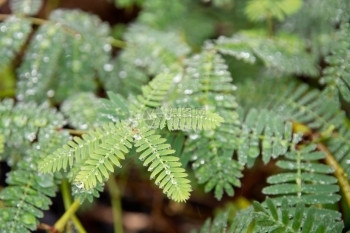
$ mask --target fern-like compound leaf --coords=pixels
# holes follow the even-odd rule
[[[235,91],[237,87],[232,84],[232,78],[224,59],[220,54],[218,54],[211,44],[208,44],[200,54],[196,54],[186,61],[185,74],[183,78],[179,76],[180,79],[176,81],[183,84],[178,86],[178,91],[181,97],[177,102],[182,105],[191,105],[191,107],[198,107],[205,106],[211,108],[214,106],[218,105],[216,111],[220,112],[221,109],[227,108],[234,109],[237,105],[233,96],[233,91]],[[231,106],[228,104],[231,103]]]
[[[124,159],[126,154],[127,154],[132,146],[131,142],[133,141],[133,133],[129,126],[123,123],[118,123],[116,124],[110,124],[108,127],[114,132],[109,137],[104,139],[92,150],[88,151],[88,158],[84,161],[82,165],[79,165],[79,170],[74,178],[74,182],[77,186],[77,187],[85,190],[89,190],[94,188],[100,183],[102,183],[109,178],[110,173],[114,172],[114,166],[121,167],[120,160]]]
[[[221,199],[224,192],[231,196],[234,194],[233,186],[239,187],[240,183],[239,178],[242,176],[241,171],[243,168],[232,156],[234,149],[234,145],[225,139],[232,138],[232,133],[231,135],[220,129],[232,129],[238,122],[238,115],[236,112],[237,105],[233,93],[237,87],[232,84],[232,78],[225,61],[219,53],[214,49],[212,44],[207,44],[201,53],[193,56],[186,61],[185,73],[177,90],[180,96],[177,104],[181,106],[189,105],[193,107],[193,111],[199,116],[211,111],[217,112],[223,119],[221,127],[213,128],[202,133],[191,133],[185,147],[183,157],[193,161],[193,167],[195,171],[195,175],[200,184],[205,184],[205,191],[209,191],[214,190],[216,199]]]
[[[215,196],[217,199],[221,199],[224,192],[231,196],[235,194],[232,186],[236,187],[240,187],[241,183],[239,179],[242,177],[243,166],[236,160],[232,158],[233,149],[223,145],[220,139],[221,134],[210,130],[208,133],[194,134],[190,135],[185,147],[184,156],[189,157],[193,162],[192,166],[197,179],[200,184],[205,184],[205,191],[208,192],[214,189]]]
[[[56,70],[58,60],[62,50],[62,45],[66,36],[62,28],[55,24],[48,23],[42,26],[36,31],[23,60],[17,72],[19,77],[17,97],[21,100],[35,100],[36,102],[40,102],[44,100],[48,97],[52,97],[50,93],[54,87],[52,81],[52,76]]]
[[[171,32],[168,33],[156,30],[141,24],[135,24],[130,27],[125,35],[125,39],[128,44],[121,55],[122,60],[138,67],[146,68],[149,74],[157,74],[167,69],[178,69],[180,64],[177,61],[190,52],[190,50],[187,44],[183,42],[178,34]]]
[[[297,233],[301,232],[306,233],[316,233],[320,232],[335,233],[341,232],[343,228],[343,223],[339,221],[339,216],[335,218],[332,214],[323,213],[322,210],[311,207],[305,207],[303,204],[299,204],[294,208],[288,205],[286,200],[282,201],[282,206],[277,207],[276,203],[269,199],[267,199],[263,205],[257,202],[253,202],[254,210],[255,227],[253,231],[258,233],[263,232],[280,232]]]
[[[0,131],[6,139],[6,143],[5,146],[11,150],[6,154],[6,159],[9,165],[15,164],[17,161],[23,159],[18,155],[21,151],[24,152],[37,140],[39,132],[45,133],[48,130],[57,130],[62,127],[65,123],[63,116],[54,109],[50,108],[47,102],[40,105],[38,105],[32,102],[19,102],[15,105],[13,99],[4,99],[0,104]]]
[[[100,145],[103,145],[103,142],[107,142],[113,138],[113,135],[118,134],[120,124],[114,124],[106,124],[101,127],[94,130],[90,130],[87,134],[83,134],[82,138],[76,137],[61,148],[58,149],[50,155],[40,162],[40,167],[39,165],[40,172],[47,173],[54,172],[62,170],[66,170],[72,167],[74,163],[85,161],[96,150],[104,150],[99,148]]]
[[[116,122],[116,121],[125,119],[131,116],[129,111],[128,104],[129,104],[125,98],[118,94],[116,94],[110,91],[107,92],[108,98],[108,99],[101,99],[102,105],[101,109],[100,107],[99,117],[100,117],[102,121],[109,121]]]
[[[146,85],[149,80],[149,78],[146,72],[133,64],[128,63],[124,61],[117,57],[104,65],[99,77],[103,85],[106,90],[120,94],[125,97],[126,97],[132,93],[136,95],[141,93],[141,86]]]
[[[326,60],[329,65],[324,71],[324,76],[321,81],[321,82],[326,84],[329,88],[338,91],[347,102],[350,102],[350,67],[348,62],[347,62],[350,58],[350,43],[348,39],[350,36],[350,27],[349,23],[342,24],[342,26],[338,36],[338,43],[335,43],[334,47],[332,50],[332,54],[327,57]]]
[[[164,128],[166,125],[169,130],[207,130],[214,129],[220,125],[223,121],[222,117],[215,113],[212,113],[203,109],[181,108],[163,108],[159,110],[152,110],[146,111],[145,118],[146,116],[146,122],[149,122],[149,125],[154,128]]]
[[[341,108],[338,100],[332,93],[330,96],[328,91],[321,92],[315,89],[312,89],[305,85],[300,83],[283,80],[269,80],[265,79],[263,83],[259,88],[249,85],[242,90],[246,93],[255,92],[255,98],[250,100],[243,100],[246,95],[241,92],[237,94],[242,95],[242,99],[247,108],[253,107],[266,108],[275,113],[275,115],[279,115],[282,119],[301,123],[309,127],[318,131],[321,135],[329,140],[325,141],[325,145],[329,147],[330,151],[341,165],[348,175],[350,175],[348,166],[350,146],[350,134],[348,128],[343,125],[347,120],[345,113]],[[280,88],[276,89],[277,84]]]
[[[16,14],[33,15],[37,14],[42,6],[43,4],[43,0],[10,0],[9,2],[11,11]]]
[[[296,37],[291,37],[293,36],[283,34],[272,38],[266,36],[266,34],[261,31],[244,31],[231,38],[221,37],[217,40],[217,47],[220,52],[224,54],[230,55],[236,58],[253,64],[258,58],[262,60],[267,68],[271,68],[277,71],[288,74],[302,74],[310,76],[316,76],[318,72],[315,62],[311,55],[306,52],[306,47],[301,40]]]
[[[248,233],[249,227],[251,224],[253,220],[253,209],[254,208],[250,207],[248,208],[243,210],[237,211],[234,217],[232,217],[232,215],[229,210],[224,211],[220,211],[213,219],[214,220],[207,219],[200,229],[199,233],[215,233],[219,232],[232,233]]]
[[[55,194],[57,186],[53,174],[41,174],[37,172],[38,168],[37,163],[49,153],[53,150],[60,146],[68,140],[68,134],[64,133],[57,133],[57,131],[52,129],[49,130],[45,129],[38,134],[37,142],[33,143],[33,147],[25,151],[23,155],[26,157],[16,164],[17,166],[8,173],[6,181],[7,185],[0,193],[0,198],[3,204],[0,208],[0,231],[10,233],[22,233],[36,230],[39,223],[39,219],[43,217],[43,210],[47,210],[51,204],[51,199]]]
[[[155,131],[146,126],[141,126],[138,133],[134,135],[136,152],[140,152],[139,160],[143,161],[143,166],[148,166],[148,171],[151,172],[151,179],[155,179],[155,182],[169,198],[175,201],[180,202],[186,201],[190,197],[191,186],[184,168],[182,168],[178,157],[174,156],[175,151],[171,148],[170,144],[165,143],[167,140],[159,135],[155,134]]]
[[[296,13],[301,7],[304,1],[300,0],[250,0],[247,4],[245,11],[246,14],[250,20],[255,21],[271,20],[273,18],[281,21],[287,16]]]
[[[290,147],[300,140],[300,138],[292,133],[292,126],[291,122],[285,120],[273,112],[263,109],[259,111],[255,109],[251,109],[248,113],[241,126],[232,130],[236,136],[234,139],[237,149],[238,157],[239,161],[244,164],[250,160],[255,158],[261,153],[263,160],[266,164],[272,158],[276,158],[280,155],[285,154]]]
[[[97,118],[98,116],[98,110],[101,105],[101,100],[92,93],[78,93],[68,98],[62,103],[61,107],[61,111],[68,119],[70,125],[79,130],[84,130],[91,129],[98,126]],[[80,107],[84,106],[83,111]]]
[[[24,19],[15,17],[16,16],[12,16],[7,19],[4,22],[0,23],[0,54],[2,54],[0,58],[0,72],[9,65],[9,64],[15,57],[25,42],[28,36],[31,31],[31,24],[29,20]]]
[[[135,110],[142,113],[145,109],[146,107],[153,108],[159,107],[162,103],[171,86],[173,80],[173,76],[171,74],[163,72],[158,75],[151,81],[146,85],[145,84],[142,88],[142,94],[137,97],[138,103],[139,101],[137,108],[135,105]]]
[[[95,72],[97,72],[108,63],[110,58],[111,46],[108,41],[109,31],[109,26],[105,24],[96,16],[77,10],[61,10],[59,9],[52,12],[50,16],[50,20],[58,23],[66,34],[66,36],[57,65],[57,78],[52,80],[54,89],[54,99],[58,101],[62,101],[68,96],[75,94],[78,91],[92,91],[96,89],[96,84],[94,80],[95,76]],[[89,58],[94,57],[94,59]]]
[[[47,210],[51,202],[50,197],[54,196],[56,187],[52,175],[50,174],[41,175],[31,169],[29,162],[23,161],[18,164],[19,168],[9,173],[8,177],[6,181],[10,185],[0,192],[0,199],[5,202],[6,208],[0,208],[0,226],[1,232],[8,232],[15,233],[30,232],[27,230],[35,230],[37,226],[38,222],[37,218],[42,218],[43,214],[41,210]]]
[[[287,172],[274,175],[268,178],[268,182],[270,186],[263,189],[263,193],[269,195],[276,195],[287,198],[289,202],[295,204],[303,201],[306,204],[328,204],[337,202],[341,197],[335,193],[339,191],[336,178],[330,175],[333,171],[333,169],[327,165],[318,163],[317,161],[324,158],[325,154],[321,152],[314,151],[315,147],[316,146],[312,145],[299,150],[295,150],[287,153],[285,157],[289,160],[281,160],[277,162],[277,166],[288,171]]]

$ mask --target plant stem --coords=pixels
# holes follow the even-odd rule
[[[319,150],[325,152],[326,155],[325,162],[329,165],[334,169],[334,173],[343,192],[345,198],[347,202],[348,206],[350,206],[350,185],[347,178],[347,175],[341,166],[334,157],[329,150],[324,144],[320,143],[318,143],[317,146]]]
[[[72,202],[69,189],[69,184],[67,180],[68,179],[63,179],[61,185],[61,190],[64,206],[66,211],[69,208]]]
[[[120,191],[118,185],[115,180],[114,177],[112,177],[108,180],[107,184],[108,190],[111,196],[111,201],[113,213],[114,229],[114,233],[123,233],[122,214],[121,202]]]
[[[316,144],[318,149],[326,154],[325,161],[326,163],[334,169],[334,174],[338,181],[340,187],[343,192],[344,197],[349,207],[350,207],[350,185],[346,173],[341,166],[334,157],[327,147],[322,143],[323,139],[324,139],[322,135],[316,133],[312,133],[311,136],[312,138],[312,142]],[[306,132],[311,133],[312,129],[306,125],[298,123],[296,123],[302,125]],[[293,125],[295,124],[294,122]]]
[[[124,41],[116,39],[112,37],[109,38],[109,42],[113,47],[120,48],[125,48],[126,44]]]
[[[62,232],[64,229],[64,228],[68,221],[74,214],[78,209],[80,206],[80,202],[77,200],[73,202],[73,203],[66,211],[59,220],[55,223],[54,227],[58,232]]]
[[[274,33],[273,32],[273,20],[270,14],[271,13],[267,13],[266,17],[267,27],[267,32],[269,37],[272,37]]]
[[[36,25],[42,25],[48,23],[55,23],[55,22],[48,20],[39,18],[31,17],[23,17],[26,19],[30,20],[31,22],[32,23]],[[60,25],[62,29],[68,33],[69,34],[73,36],[79,36],[80,34],[80,33],[73,29],[69,27],[64,25]],[[5,20],[11,16],[14,16],[11,14],[0,14],[0,21],[1,21]]]
[[[64,129],[68,131],[70,135],[82,136],[80,135],[85,134],[88,132],[86,131],[80,130],[68,129]]]
[[[76,210],[78,209],[80,205],[78,201],[75,201],[72,205],[72,200],[70,194],[68,181],[65,178],[62,182],[61,187],[62,196],[64,205],[66,211],[64,215],[57,221],[55,225],[55,229],[59,231],[62,231],[68,220],[71,218],[73,222],[79,233],[85,233],[87,232],[84,228],[79,220],[75,215]],[[70,212],[69,213],[69,214],[66,213]]]

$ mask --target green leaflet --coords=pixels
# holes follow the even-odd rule
[[[282,30],[300,36],[304,41],[308,41],[308,49],[315,58],[328,56],[333,44],[339,47],[338,39],[336,35],[338,28],[334,27],[335,23],[339,25],[340,21],[345,21],[350,8],[349,1],[337,0],[332,1],[318,0],[311,1],[303,1],[303,5],[297,13],[287,17],[282,25]]]
[[[99,148],[103,143],[116,134],[118,135],[119,126],[122,125],[118,122],[117,124],[109,123],[111,124],[106,124],[101,127],[94,130],[90,130],[87,134],[83,134],[82,138],[74,137],[72,141],[68,142],[65,146],[57,150],[40,162],[40,172],[48,173],[62,170],[67,170],[67,168],[71,168],[75,163],[79,162],[84,161],[89,158],[91,154],[95,152],[95,150],[103,150]]]
[[[97,98],[93,93],[78,93],[68,98],[63,102],[61,106],[61,110],[64,115],[68,117],[68,120],[73,127],[80,130],[84,130],[93,128],[99,125],[97,121],[98,115],[98,111],[101,105],[101,99]],[[85,106],[82,111],[81,106]]]
[[[124,159],[129,150],[132,146],[133,134],[130,128],[126,125],[122,123],[118,123],[115,125],[110,125],[108,126],[114,130],[113,134],[109,137],[103,140],[92,150],[88,151],[88,156],[85,160],[80,166],[79,170],[75,176],[73,181],[77,187],[82,189],[89,190],[97,186],[98,183],[102,183],[109,178],[109,173],[114,172],[114,166],[121,167],[120,160]]]
[[[6,180],[7,186],[0,193],[0,198],[4,204],[5,207],[0,208],[0,232],[19,233],[28,232],[36,229],[39,222],[38,219],[43,217],[43,210],[47,210],[51,204],[51,199],[55,194],[57,185],[54,176],[51,174],[41,174],[37,172],[37,162],[58,147],[59,147],[68,140],[68,135],[64,133],[57,134],[57,130],[42,130],[38,135],[38,142],[34,143],[32,147],[25,152],[22,156],[26,158],[17,163],[17,166],[9,172]]]
[[[236,233],[246,233],[250,232],[249,228],[253,220],[253,209],[254,208],[250,207],[248,208],[243,210],[237,211],[233,218],[232,215],[229,209],[224,211],[220,211],[212,220],[208,219],[205,222],[202,226],[199,232],[200,233],[215,233],[219,232]]]
[[[149,124],[144,124],[147,119],[142,117],[145,112],[161,105],[162,102],[168,92],[174,77],[168,73],[162,73],[157,76],[147,85],[142,87],[142,94],[135,99],[128,100],[132,103],[131,107],[124,98],[111,92],[107,92],[110,100],[103,100],[104,109],[101,113],[101,116],[115,123],[105,124],[101,127],[82,135],[82,138],[76,137],[66,145],[60,148],[40,162],[40,171],[46,173],[69,169],[69,177],[75,185],[76,192],[82,194],[85,192],[95,192],[97,188],[109,178],[109,174],[114,171],[114,166],[121,166],[120,160],[124,159],[124,155],[128,153],[132,146],[133,138],[138,152],[142,152],[140,159],[145,160],[144,165],[149,165],[149,171],[153,171],[150,178],[156,178],[155,183],[172,199],[176,201],[184,201],[189,198],[191,187],[185,171],[182,167],[178,157],[171,156],[175,151],[168,148],[170,144],[164,144],[165,140],[155,133],[152,127],[160,128],[165,127],[160,124],[155,125]],[[193,116],[190,122],[186,117],[181,115],[184,109],[180,108],[171,113],[162,109],[162,114],[169,114],[174,118],[165,120],[169,128],[185,130],[190,129],[213,129],[218,126],[224,120],[218,115],[213,113],[207,112],[203,115]],[[227,189],[232,193],[231,187]],[[131,113],[134,118],[130,118]]]
[[[276,0],[278,1],[270,0],[250,0],[247,4],[245,9],[245,13],[250,20],[255,21],[260,21],[276,19],[281,21],[287,16],[295,13],[302,7],[303,1],[301,0]]]
[[[19,78],[17,94],[17,98],[21,100],[33,100],[37,102],[42,102],[48,97],[52,97],[52,93],[54,93],[54,89],[52,77],[56,70],[58,60],[62,50],[62,45],[66,37],[64,30],[62,27],[55,24],[48,23],[41,26],[32,39],[23,61],[17,71]]]
[[[0,54],[2,54],[0,57],[0,74],[3,69],[9,65],[9,64],[15,57],[25,42],[28,36],[31,31],[31,24],[29,20],[24,19],[15,17],[16,16],[12,16],[7,19],[4,22],[0,23]]]
[[[146,85],[149,80],[146,72],[132,64],[126,62],[122,60],[118,57],[103,65],[103,69],[99,74],[99,78],[103,84],[104,88],[108,91],[118,93],[125,97],[126,97],[132,93],[136,95],[141,93],[141,86]]]
[[[212,131],[212,130],[202,133],[193,133],[189,135],[189,140],[187,140],[182,157],[188,158],[189,160],[193,161],[192,167],[199,184],[205,184],[205,191],[208,192],[214,189],[215,196],[217,199],[221,199],[224,192],[231,196],[234,194],[233,186],[240,187],[241,183],[239,179],[242,177],[242,172],[243,166],[236,160],[232,157],[233,151],[232,144],[223,141],[222,134],[218,131]]]
[[[138,95],[137,98],[138,102],[136,107],[134,105],[135,111],[140,112],[142,113],[145,109],[146,107],[153,108],[160,107],[164,99],[170,88],[173,81],[173,75],[168,73],[161,73],[158,75],[146,85],[145,84],[142,88],[142,95]]]
[[[65,123],[63,116],[54,109],[50,108],[47,102],[40,105],[38,105],[32,102],[19,102],[15,105],[13,99],[4,99],[0,104],[0,131],[6,139],[6,147],[10,149],[6,154],[5,158],[11,167],[23,158],[19,154],[26,151],[31,145],[31,144],[37,140],[39,132],[45,133],[48,130],[56,130],[62,127]]]
[[[232,143],[228,143],[226,139],[233,137],[223,130],[223,127],[230,131],[238,121],[238,115],[235,111],[237,106],[234,96],[234,92],[236,88],[232,83],[232,77],[224,60],[213,48],[211,44],[208,44],[201,53],[193,56],[186,62],[185,73],[183,77],[179,76],[179,81],[183,84],[176,90],[180,98],[176,101],[179,106],[189,105],[194,108],[197,116],[210,113],[211,110],[219,113],[223,117],[222,126],[214,130],[216,127],[211,127],[213,130],[208,129],[205,133],[190,132],[189,139],[186,144],[182,158],[187,161],[190,160],[194,161],[193,168],[198,182],[205,185],[205,191],[208,192],[214,190],[216,199],[221,199],[224,192],[231,196],[234,194],[233,186],[239,187],[242,167],[237,161],[232,158],[232,154],[234,148]],[[185,119],[182,124],[186,124]],[[176,123],[182,123],[177,121]]]
[[[306,207],[300,203],[294,208],[288,205],[285,198],[279,208],[272,200],[268,199],[262,204],[255,202],[253,203],[254,209],[254,214],[255,226],[253,231],[258,233],[262,232],[299,233],[299,232],[306,233],[314,233],[318,232],[337,233],[343,229],[343,223],[339,221],[339,216],[336,217],[328,213],[320,214],[315,207]]]
[[[131,116],[130,115],[130,111],[128,107],[128,103],[126,99],[120,95],[114,93],[110,91],[107,92],[108,98],[108,99],[101,99],[102,105],[99,112],[99,116],[102,121],[111,121],[116,122],[117,120],[121,120],[126,119]]]
[[[340,30],[337,35],[338,39],[338,43],[335,43],[332,49],[332,55],[327,56],[326,60],[329,65],[324,71],[323,78],[321,79],[321,83],[326,84],[330,91],[337,92],[348,102],[350,102],[350,91],[349,87],[350,83],[350,68],[348,62],[347,62],[350,58],[349,52],[350,50],[350,43],[348,39],[350,35],[350,30],[349,23],[343,23]]]
[[[285,155],[288,160],[280,160],[277,162],[277,166],[283,169],[287,170],[287,172],[271,176],[267,180],[270,186],[264,188],[262,193],[269,195],[276,195],[286,197],[290,203],[297,204],[295,203],[303,202],[306,204],[327,204],[336,202],[341,198],[336,192],[340,191],[337,183],[337,179],[330,175],[333,171],[333,169],[327,165],[318,163],[317,161],[325,157],[324,153],[315,151],[315,145],[312,145],[299,150],[289,152]]]
[[[0,208],[0,230],[3,232],[19,233],[26,232],[30,232],[27,230],[35,230],[37,226],[38,222],[37,218],[42,218],[43,216],[42,210],[48,209],[51,202],[50,197],[55,195],[56,186],[53,180],[53,176],[49,174],[41,175],[29,168],[30,164],[24,161],[19,163],[19,169],[11,172],[7,179],[7,183],[10,185],[0,192],[0,199],[6,204],[6,208]]]
[[[43,4],[43,0],[10,0],[9,2],[11,11],[16,14],[33,15],[37,14]]]
[[[179,202],[185,201],[189,198],[191,189],[190,182],[184,168],[182,168],[178,157],[174,156],[175,151],[170,148],[170,145],[165,143],[167,139],[155,134],[155,131],[146,126],[142,126],[138,129],[138,133],[134,135],[136,152],[140,152],[139,160],[143,161],[143,166],[148,166],[148,171],[151,172],[151,179],[155,179],[155,184],[159,186],[168,197],[173,200]]]
[[[196,177],[200,183],[205,183],[205,192],[214,189],[216,198],[221,199],[224,191],[230,195],[234,194],[232,186],[239,187],[241,183],[239,179],[242,175],[241,172],[244,165],[252,166],[259,155],[262,155],[262,160],[267,164],[270,160],[284,154],[300,140],[300,136],[292,134],[292,126],[290,122],[286,122],[280,117],[272,112],[265,110],[260,111],[252,109],[242,121],[241,126],[220,127],[214,131],[210,131],[200,134],[191,134],[184,150],[184,157],[189,157],[194,162],[193,167]],[[234,152],[238,155],[237,160],[232,157]]]
[[[321,135],[329,140],[325,141],[325,145],[329,147],[330,151],[348,174],[350,170],[347,162],[349,158],[350,144],[350,134],[347,126],[343,123],[347,121],[345,113],[340,107],[339,101],[332,95],[330,97],[328,90],[321,92],[318,90],[310,88],[307,85],[296,82],[292,82],[285,80],[272,80],[264,79],[263,85],[256,87],[251,86],[249,81],[238,93],[238,98],[243,103],[244,108],[257,107],[263,109],[268,108],[283,119],[302,123],[318,131]],[[244,100],[247,95],[243,93],[251,93],[255,92],[255,98]],[[278,89],[274,88],[277,85],[281,87]]]
[[[188,46],[182,41],[179,35],[173,32],[168,33],[159,31],[147,26],[140,24],[135,24],[130,27],[125,35],[125,39],[127,43],[127,47],[123,51],[121,55],[122,61],[132,64],[138,67],[146,68],[149,74],[153,75],[161,72],[165,69],[178,70],[180,65],[178,61],[190,51]]]
[[[233,139],[237,149],[238,156],[238,160],[243,164],[250,162],[260,154],[262,154],[262,158],[265,164],[272,158],[276,158],[280,155],[285,154],[289,148],[300,140],[299,136],[292,133],[292,126],[291,122],[285,121],[281,117],[270,111],[263,109],[259,111],[252,109],[248,113],[240,127],[233,129],[234,135],[237,137]]]
[[[155,110],[150,110],[145,112],[144,117],[146,118],[146,122],[153,128],[158,128],[163,129],[166,125],[169,130],[207,130],[214,129],[220,125],[223,121],[222,117],[215,113],[212,113],[203,109],[181,108],[163,108],[157,111]]]
[[[74,94],[78,91],[94,91],[96,88],[96,84],[94,80],[95,74],[109,62],[110,58],[111,46],[108,41],[109,31],[108,25],[104,23],[96,16],[77,10],[54,10],[50,16],[50,20],[59,23],[66,34],[66,38],[62,46],[61,53],[57,65],[58,72],[56,72],[57,78],[53,81],[55,89],[52,97],[57,101],[61,101],[65,98]],[[94,57],[94,59],[89,58]]]
[[[196,54],[186,61],[185,73],[183,77],[180,75],[175,77],[174,82],[183,84],[178,86],[177,92],[180,97],[176,102],[181,106],[188,105],[195,107],[208,106],[210,108],[217,105],[217,110],[226,109],[230,110],[230,112],[237,107],[237,105],[233,94],[237,87],[232,84],[232,78],[227,66],[223,57],[214,50],[211,44],[208,44],[200,54]],[[231,114],[230,118],[233,118]]]
[[[283,74],[294,74],[305,75],[313,77],[318,75],[318,72],[314,58],[306,52],[306,49],[303,41],[296,37],[285,34],[281,34],[271,38],[267,36],[265,32],[257,30],[253,31],[243,31],[230,38],[225,37],[221,37],[215,42],[217,43],[216,47],[221,53],[232,56],[240,60],[250,63],[255,63],[257,59],[261,59],[267,68],[268,68],[278,71]]]

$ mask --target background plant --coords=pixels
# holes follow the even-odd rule
[[[350,177],[350,135],[348,131],[349,85],[349,16],[350,4],[343,0],[326,1],[322,0],[234,0],[189,1],[135,0],[111,1],[109,7],[117,6],[122,13],[138,13],[129,24],[109,24],[93,14],[77,9],[59,8],[60,2],[33,0],[18,1],[9,0],[10,14],[0,14],[0,126],[0,156],[9,171],[0,193],[0,232],[29,232],[39,229],[51,232],[87,232],[74,213],[82,206],[97,199],[106,185],[111,197],[116,232],[123,232],[121,213],[122,182],[130,171],[130,164],[142,171],[145,180],[148,176],[171,201],[191,203],[191,192],[198,195],[202,190],[228,205],[194,231],[207,232],[344,232],[349,229]],[[245,176],[259,167],[266,167],[270,172],[260,196],[244,201],[235,195],[235,189],[245,186]],[[41,220],[59,189],[61,193],[66,211],[53,225],[44,224]]]

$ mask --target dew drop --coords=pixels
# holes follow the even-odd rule
[[[16,32],[15,35],[14,35],[16,39],[22,39],[23,37],[23,33],[21,32]]]
[[[119,76],[121,79],[125,79],[127,76],[127,72],[123,70],[119,72]]]
[[[112,64],[108,63],[106,63],[105,65],[104,63],[103,69],[107,72],[111,72],[113,69],[114,68]]]
[[[192,134],[189,136],[191,140],[195,140],[200,136],[197,134]]]
[[[175,76],[173,80],[175,83],[179,83],[182,79],[182,76],[179,74]]]
[[[50,99],[51,98],[55,95],[55,91],[51,89],[47,91],[47,95]]]
[[[50,59],[49,58],[48,56],[44,56],[43,58],[43,62],[46,63],[48,63]]]
[[[111,50],[111,45],[110,44],[106,44],[103,46],[103,50],[106,52],[112,51]]]
[[[193,93],[193,90],[189,89],[186,89],[184,92],[184,94],[189,95]]]
[[[76,187],[79,189],[82,189],[84,187],[83,183],[79,183],[77,185],[76,183]]]
[[[136,134],[132,137],[136,140],[141,140],[143,138],[138,134]]]
[[[33,76],[36,76],[38,73],[36,69],[33,69],[31,72],[32,77]]]
[[[3,24],[0,28],[1,33],[2,32],[6,32],[7,31],[7,27],[4,25]]]
[[[167,120],[171,120],[171,116],[169,114],[165,114],[165,119]]]
[[[223,95],[217,95],[216,97],[215,95],[215,100],[220,101],[221,101],[225,98],[224,97]]]
[[[25,133],[25,138],[29,140],[29,141],[33,141],[34,140],[36,136],[35,137],[35,133],[31,132],[26,134]]]

